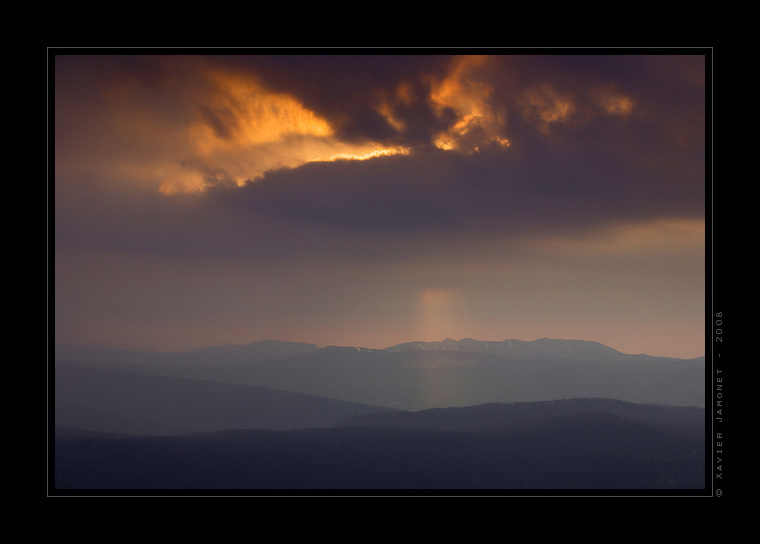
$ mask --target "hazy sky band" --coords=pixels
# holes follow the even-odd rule
[[[704,55],[495,56],[258,55],[236,56],[55,56],[55,171],[56,339],[159,349],[189,349],[215,343],[244,343],[266,338],[383,348],[404,341],[470,337],[485,339],[569,337],[600,341],[622,351],[691,357],[704,353],[705,161],[705,56]]]

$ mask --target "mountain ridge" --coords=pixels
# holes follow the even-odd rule
[[[56,368],[63,363],[143,374],[268,388],[393,409],[409,410],[481,404],[493,402],[541,401],[575,397],[609,397],[631,402],[705,406],[705,358],[690,360],[625,354],[596,342],[544,338],[529,342],[516,340],[490,341],[449,338],[435,343],[413,342],[379,349],[345,346],[328,346],[282,341],[262,341],[242,346],[217,346],[185,353],[141,353],[112,350],[83,350],[80,357],[74,348],[56,350]]]
[[[622,352],[599,342],[587,340],[543,337],[532,341],[513,339],[490,341],[465,338],[458,340],[447,338],[441,341],[413,341],[396,344],[383,348],[368,348],[360,346],[327,345],[323,347],[310,343],[266,339],[244,344],[213,345],[189,351],[144,351],[89,345],[56,343],[54,347],[56,360],[64,361],[83,360],[87,361],[115,359],[125,362],[145,362],[149,360],[150,364],[169,364],[189,366],[210,366],[216,364],[230,364],[255,360],[277,359],[299,354],[320,351],[400,352],[405,351],[471,351],[494,354],[509,358],[524,359],[541,359],[552,358],[595,360],[617,360],[629,358],[639,358],[693,360],[704,358],[704,356],[686,358],[661,356],[643,353],[631,354]]]
[[[587,360],[614,359],[624,358],[629,355],[597,342],[584,340],[551,339],[546,337],[531,341],[527,341],[515,339],[506,339],[502,341],[487,341],[465,338],[457,341],[449,338],[439,342],[423,342],[419,341],[400,344],[386,348],[386,351],[406,351],[411,350],[434,351],[473,351],[491,353],[510,358],[533,359],[560,358],[582,358]]]

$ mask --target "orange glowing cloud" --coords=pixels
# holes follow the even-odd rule
[[[599,89],[592,91],[592,97],[596,104],[607,114],[625,116],[633,113],[635,104],[633,98],[617,90],[616,89]]]
[[[411,153],[409,148],[380,142],[348,142],[340,140],[329,120],[304,106],[295,96],[271,90],[254,75],[207,67],[199,69],[203,91],[192,96],[189,103],[194,116],[183,132],[187,154],[166,167],[159,190],[166,194],[197,192],[218,184],[242,186],[272,170],[297,167],[312,162],[347,160],[367,160],[385,156]],[[493,87],[482,79],[480,72],[488,70],[490,59],[485,56],[464,56],[456,59],[448,75],[439,81],[430,82],[431,96],[419,96],[419,89],[407,81],[398,83],[395,88],[377,92],[374,108],[401,134],[408,128],[404,113],[420,100],[427,100],[440,115],[455,113],[457,119],[447,130],[433,136],[434,143],[439,149],[475,152],[483,145],[493,142],[505,147],[511,145],[504,133],[506,113],[493,102]]]
[[[190,109],[195,115],[183,132],[188,154],[168,168],[159,189],[166,194],[201,191],[210,186],[222,184],[242,186],[263,176],[269,171],[286,168],[296,168],[309,162],[368,160],[391,155],[410,154],[411,148],[374,141],[342,141],[330,119],[308,108],[296,96],[271,90],[254,74],[209,67],[201,71],[203,93],[194,96]],[[411,128],[409,113],[424,102],[448,125],[446,129],[431,135],[431,142],[440,150],[473,153],[488,145],[509,147],[507,115],[519,115],[548,137],[553,126],[562,123],[582,124],[601,114],[624,117],[632,114],[638,105],[632,97],[615,88],[569,89],[561,85],[535,81],[522,89],[510,83],[510,90],[505,92],[501,58],[478,55],[463,55],[453,60],[446,75],[439,78],[424,76],[418,82],[400,81],[391,87],[375,90],[366,106],[375,109],[400,136]],[[423,89],[430,89],[426,97]],[[213,170],[205,166],[213,164]]]
[[[455,111],[458,120],[448,129],[436,135],[434,142],[437,147],[444,150],[452,150],[477,151],[478,146],[490,142],[496,142],[503,146],[509,146],[509,141],[503,134],[505,123],[505,112],[495,106],[492,86],[477,76],[477,71],[488,67],[489,56],[463,56],[456,60],[448,76],[434,85],[430,99],[439,112],[448,109]]]
[[[525,90],[519,98],[519,102],[523,117],[535,123],[543,133],[549,132],[551,123],[566,122],[576,113],[575,102],[570,94],[561,92],[552,86],[546,84]]]
[[[325,137],[331,136],[333,132],[328,122],[307,109],[294,98],[285,94],[271,92],[250,75],[246,76],[216,71],[208,75],[213,85],[213,92],[204,103],[198,106],[198,119],[188,130],[188,137],[199,153],[208,154],[220,149],[257,145],[281,141],[288,136],[302,136]]]
[[[376,142],[353,143],[340,141],[329,121],[307,108],[293,96],[270,91],[252,75],[210,70],[206,74],[207,92],[194,102],[196,118],[184,132],[190,156],[169,168],[160,185],[160,191],[166,194],[184,193],[202,191],[215,184],[224,183],[241,186],[264,175],[267,171],[282,168],[294,168],[310,162],[345,160],[364,160],[387,155],[408,153],[408,149],[396,146],[388,147]],[[214,163],[214,171],[199,166]]]
[[[622,95],[608,96],[604,103],[605,110],[611,114],[629,115],[633,109],[633,103],[631,99]]]
[[[378,144],[368,144],[365,151],[361,151],[361,147],[357,148],[350,152],[338,152],[328,156],[319,157],[308,162],[332,162],[342,160],[365,160],[377,157],[401,154],[402,155],[408,155],[410,151],[408,147],[399,146],[389,147],[383,147]]]
[[[407,128],[407,124],[399,110],[413,105],[417,99],[411,84],[407,82],[401,82],[393,92],[378,92],[376,109],[395,130],[401,133],[405,132]]]

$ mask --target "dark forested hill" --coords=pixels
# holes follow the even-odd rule
[[[280,431],[243,430],[168,437],[61,437],[56,439],[54,478],[56,494],[78,489],[116,493],[137,490],[172,494],[184,490],[221,492],[238,491],[248,494],[305,493],[329,490],[376,492],[384,490],[405,490],[421,494],[465,492],[507,494],[527,490],[596,490],[648,490],[652,492],[697,493],[705,487],[705,438],[679,435],[610,414],[591,413],[554,417],[513,430],[487,432],[358,427]]]
[[[588,398],[575,398],[550,401],[507,403],[495,403],[459,408],[441,408],[410,412],[382,412],[352,416],[338,422],[338,426],[349,426],[472,431],[494,431],[514,429],[527,426],[558,417],[592,414],[609,414],[656,428],[705,437],[705,412],[704,408],[637,404],[612,399]]]

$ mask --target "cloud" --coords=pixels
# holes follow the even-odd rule
[[[265,337],[381,348],[402,341],[462,336],[490,339],[550,336],[585,338],[636,351],[649,351],[656,336],[664,352],[697,354],[704,344],[704,231],[706,207],[705,58],[698,55],[562,55],[367,55],[115,56],[55,56],[54,211],[56,270],[56,335],[59,339],[163,349],[189,349],[215,343],[245,343]]]
[[[134,162],[163,152],[168,175],[157,183],[167,188],[181,163],[186,176],[192,176],[191,164],[210,170],[222,170],[240,185],[277,168],[290,168],[331,156],[366,156],[371,153],[431,147],[470,153],[494,143],[503,146],[529,144],[532,139],[557,139],[559,145],[569,145],[583,131],[598,134],[597,145],[609,135],[620,137],[620,126],[614,127],[609,122],[652,124],[654,133],[687,146],[698,143],[687,135],[704,133],[704,68],[700,80],[699,57],[553,56],[298,55],[286,56],[253,55],[247,56],[65,57],[58,61],[56,84],[56,141],[59,161],[73,160],[72,156],[115,160],[119,149]]]
[[[474,237],[577,236],[601,226],[674,217],[703,217],[705,212],[704,101],[704,60],[699,57],[553,56],[252,56],[235,57],[75,57],[56,60],[56,219],[58,243],[197,255],[259,256],[325,252],[371,256],[372,252],[419,251],[410,240],[439,245]]]

